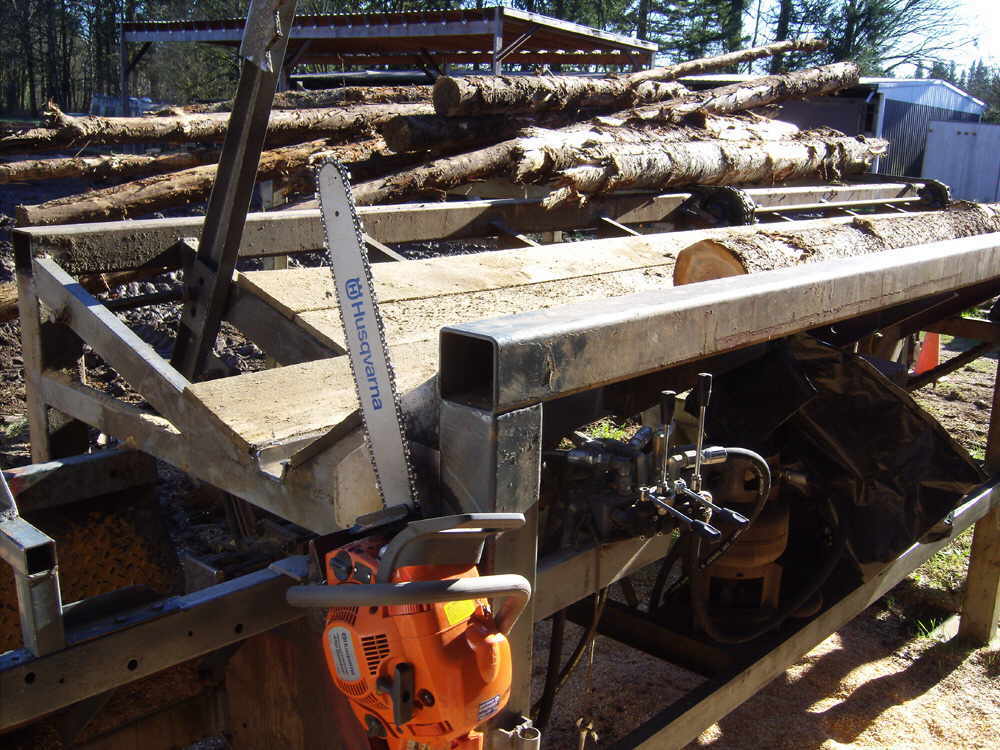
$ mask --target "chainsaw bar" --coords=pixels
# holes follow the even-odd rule
[[[375,473],[376,483],[385,507],[415,505],[417,497],[404,419],[375,292],[368,258],[346,168],[335,159],[323,163],[316,171],[317,196],[319,201],[328,257],[334,281],[341,320],[345,334],[351,370],[360,404],[366,442]]]

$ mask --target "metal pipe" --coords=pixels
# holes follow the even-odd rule
[[[491,597],[506,597],[495,616],[498,629],[505,634],[509,633],[531,596],[531,585],[522,575],[504,574],[448,580],[377,584],[308,585],[290,587],[286,593],[286,600],[292,607],[317,608],[328,608],[342,606],[384,606],[424,604],[467,600]]]

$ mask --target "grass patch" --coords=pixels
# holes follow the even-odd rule
[[[971,547],[973,528],[969,528],[961,534],[951,543],[910,574],[910,578],[918,587],[935,589],[952,593],[961,590],[965,580]]]
[[[607,417],[599,420],[586,427],[582,431],[590,437],[598,439],[613,439],[623,441],[627,440],[634,431],[634,427],[627,422],[623,424],[617,422],[611,418]]]

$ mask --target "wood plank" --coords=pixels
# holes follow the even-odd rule
[[[155,456],[198,478],[317,533],[327,533],[351,525],[358,516],[376,511],[381,507],[360,433],[354,434],[280,483],[273,475],[264,473],[251,453],[241,447],[209,419],[200,420],[197,430],[183,435],[167,420],[76,382],[71,382],[59,373],[43,373],[41,380],[43,397],[54,407],[138,449]],[[261,403],[270,403],[271,393]]]
[[[975,527],[959,628],[959,634],[979,645],[989,645],[997,636],[997,628],[1000,621],[1000,508],[996,508]],[[994,475],[1000,474],[1000,373],[995,383],[986,450],[986,468]]]
[[[413,299],[380,303],[388,343],[394,346],[437,339],[439,331],[443,326],[473,321],[498,314],[509,314],[541,309],[571,302],[620,296],[638,291],[671,287],[673,259],[667,256],[660,264],[639,269],[557,280],[534,284],[430,298]],[[342,350],[346,348],[339,310],[335,308],[308,311],[295,315],[294,321],[324,346]]]
[[[720,235],[760,232],[759,226],[677,232],[554,244],[535,248],[507,250],[456,256],[447,256],[398,264],[378,264],[372,267],[379,303],[434,297],[541,283],[561,279],[576,278],[660,265],[694,242]],[[335,308],[336,300],[331,274],[325,267],[280,271],[261,271],[238,274],[237,284],[264,299],[288,317],[305,311]],[[793,222],[781,230],[801,229],[853,221],[848,217]]]
[[[271,358],[281,365],[288,365],[336,356],[345,353],[346,349],[342,346],[333,346],[312,335],[259,297],[246,291],[238,285],[232,286],[225,318],[247,336]]]
[[[912,571],[953,540],[963,530],[1000,505],[996,488],[988,488],[981,494],[975,494],[955,511],[953,532],[949,537],[932,543],[914,545],[868,580],[759,659],[723,683],[711,683],[677,705],[669,707],[616,744],[620,748],[647,748],[684,747],[710,726],[725,716],[778,676],[804,654],[835,632],[891,589]]]
[[[357,395],[346,357],[338,357],[193,384],[185,392],[185,398],[207,412],[217,426],[254,451],[301,436],[320,433],[337,424],[358,407]],[[416,387],[432,377],[437,371],[437,340],[392,349],[391,353],[398,388],[401,393]]]
[[[189,382],[164,360],[146,343],[53,261],[45,258],[34,258],[35,279],[39,295],[57,314],[61,321],[70,327],[158,411],[179,427],[189,424],[189,418],[179,397]]]

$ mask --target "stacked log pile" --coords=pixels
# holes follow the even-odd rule
[[[334,155],[351,166],[357,202],[371,204],[440,197],[456,187],[487,178],[551,185],[548,207],[626,188],[651,190],[695,184],[772,184],[793,179],[833,179],[864,171],[885,144],[824,129],[803,132],[761,110],[788,99],[833,93],[856,84],[860,72],[854,63],[842,63],[696,92],[689,91],[675,79],[789,51],[818,49],[822,41],[785,42],[618,77],[540,76],[439,78],[434,87],[345,89],[334,92],[292,92],[280,95],[270,117],[267,144],[258,172],[259,179],[280,179],[287,194],[312,193],[311,168],[318,160]],[[53,105],[42,127],[0,136],[0,157],[31,153],[33,158],[0,162],[0,182],[72,177],[116,182],[105,189],[17,209],[20,226],[139,217],[163,209],[202,202],[210,193],[218,150],[228,123],[227,102],[185,110],[172,109],[143,118],[67,116]],[[197,149],[164,156],[86,156],[38,158],[41,152],[130,143],[197,144]]]

